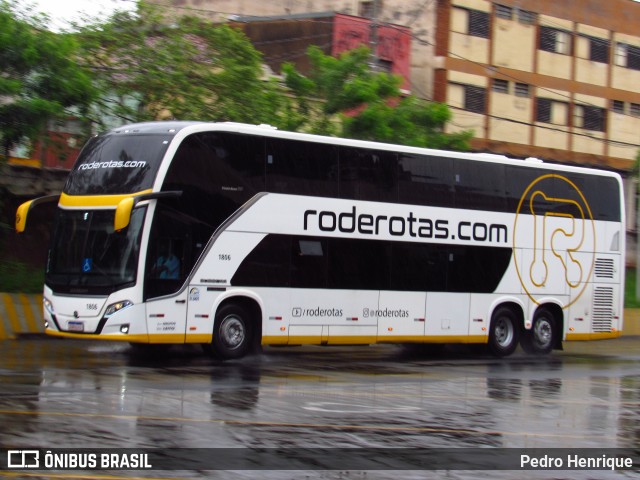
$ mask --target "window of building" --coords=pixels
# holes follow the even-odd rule
[[[541,25],[540,30],[539,48],[544,51],[555,53],[568,55],[571,54],[571,33],[566,31]]]
[[[453,107],[472,112],[479,113],[485,113],[486,105],[486,89],[481,87],[471,85],[455,83],[451,83],[449,86],[449,102]]]
[[[588,130],[599,131],[605,131],[605,122],[606,114],[605,109],[597,107],[585,105],[574,105],[574,126]]]
[[[616,65],[636,70],[640,70],[640,48],[632,45],[621,43],[617,43],[615,53],[615,63]]]
[[[501,5],[497,4],[495,8],[496,8],[496,17],[511,20],[513,17],[513,8],[509,6]]]
[[[528,25],[532,25],[536,23],[537,17],[537,13],[530,11],[521,9],[516,7],[515,9],[512,7],[504,5],[496,4],[496,8],[495,12],[497,18],[500,18],[510,20],[514,19],[514,15],[520,23]]]
[[[640,117],[640,104],[636,103],[631,103],[630,106],[630,113],[631,115],[636,117]]]
[[[531,25],[535,24],[537,19],[537,14],[534,12],[529,11],[520,9],[517,9],[517,14],[518,20],[519,22],[524,24]]]
[[[545,98],[536,98],[536,121],[538,122],[549,123],[557,125],[568,125],[568,105],[566,102],[562,102]]]
[[[492,86],[492,90],[495,92],[508,94],[509,92],[509,82],[505,80],[499,79],[493,79]]]
[[[624,114],[625,112],[625,102],[617,100],[612,101],[612,110],[616,113]]]
[[[489,15],[488,13],[475,10],[468,10],[468,33],[469,35],[487,38],[489,37]]]
[[[541,122],[550,123],[551,121],[552,100],[543,98],[538,98],[536,103],[537,107],[536,116],[536,121]]]
[[[605,63],[609,63],[609,54],[610,42],[606,39],[594,37],[585,36],[589,42],[589,60],[596,62]]]
[[[529,97],[530,95],[530,86],[529,84],[521,83],[516,83],[515,86],[515,95],[519,97]]]
[[[379,72],[383,72],[391,74],[393,70],[393,62],[391,61],[378,58],[377,61],[376,65],[378,73]]]
[[[480,87],[475,86],[465,85],[464,92],[464,108],[465,110],[477,113],[485,113],[486,93],[485,89]]]
[[[366,18],[374,18],[376,15],[376,2],[379,0],[372,0],[370,1],[361,1],[359,5],[359,16]],[[378,8],[380,9],[382,5],[378,4]]]

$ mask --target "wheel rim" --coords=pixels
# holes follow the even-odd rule
[[[510,321],[504,318],[501,318],[497,320],[494,330],[495,336],[497,344],[502,347],[507,347],[512,343],[514,334],[513,327]]]
[[[245,339],[246,334],[244,324],[237,316],[228,316],[223,319],[219,329],[220,337],[225,346],[231,349],[235,349],[242,345]]]
[[[550,321],[545,318],[541,318],[534,324],[533,333],[534,341],[539,347],[544,348],[548,347],[552,341],[553,329]]]

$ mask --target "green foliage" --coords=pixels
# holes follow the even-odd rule
[[[452,116],[447,105],[421,100],[414,96],[401,96],[400,88],[401,80],[398,76],[372,71],[369,65],[370,53],[368,48],[362,47],[346,52],[338,58],[326,55],[317,46],[312,46],[307,50],[312,69],[307,77],[300,74],[292,64],[285,64],[282,68],[286,84],[294,94],[297,102],[295,129],[316,133],[415,146],[459,150],[467,150],[474,132],[466,131],[454,134],[444,134],[444,127]]]
[[[33,138],[40,133],[49,121],[71,115],[78,116],[85,112],[96,94],[88,73],[76,64],[75,55],[78,45],[72,36],[53,33],[44,28],[44,18],[19,14],[15,3],[5,0],[0,0],[0,63],[2,70],[0,77],[0,95],[4,100],[0,105],[0,137],[2,141],[2,154],[7,155],[10,148],[20,141]]]
[[[420,147],[455,150],[468,150],[468,144],[473,134],[472,130],[454,134],[446,134],[442,131],[444,126],[451,116],[449,109],[446,105],[434,102],[425,102],[413,96],[409,96],[399,100],[395,106],[383,101],[376,101],[369,104],[357,116],[348,116],[344,118],[344,130],[348,136],[355,138],[401,144]]]
[[[625,291],[624,304],[625,308],[640,308],[640,299],[636,298],[637,273],[635,268],[627,268],[625,271],[626,276],[625,279]]]
[[[136,12],[118,12],[108,22],[81,27],[78,35],[82,46],[82,63],[93,71],[95,84],[100,86],[101,94],[96,119],[103,123],[106,119],[116,123],[174,118],[213,121],[235,121],[252,123],[271,122],[277,123],[278,113],[283,107],[273,83],[262,81],[262,58],[243,33],[228,26],[211,27],[210,22],[194,17],[186,16],[176,19],[170,26],[158,8],[141,2]]]
[[[630,172],[632,177],[638,179],[640,178],[640,150],[636,155],[634,163],[631,172]]]
[[[21,262],[14,260],[0,260],[0,292],[17,293],[41,293],[44,283],[44,269],[31,267]]]

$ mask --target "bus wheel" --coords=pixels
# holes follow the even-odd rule
[[[518,319],[513,310],[507,307],[502,307],[495,311],[492,317],[490,328],[488,346],[491,353],[498,357],[504,357],[513,353],[517,347],[519,334]]]
[[[234,359],[243,357],[249,349],[252,335],[250,319],[248,314],[245,309],[238,305],[230,304],[222,307],[217,313],[214,326],[212,347],[214,355],[222,359]]]
[[[531,330],[525,331],[521,343],[523,350],[528,353],[533,354],[545,355],[551,352],[556,342],[557,336],[557,331],[555,319],[549,310],[542,308],[535,315]]]

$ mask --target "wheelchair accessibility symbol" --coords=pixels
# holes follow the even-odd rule
[[[82,271],[85,273],[90,272],[92,269],[92,259],[90,258],[85,258],[83,261],[82,267]]]
[[[559,174],[547,174],[539,177],[529,184],[521,198],[516,213],[513,241],[516,270],[522,286],[533,302],[539,304],[542,297],[550,295],[567,294],[571,297],[565,308],[569,307],[583,294],[593,271],[595,260],[595,225],[590,208],[582,192],[571,180]]]

